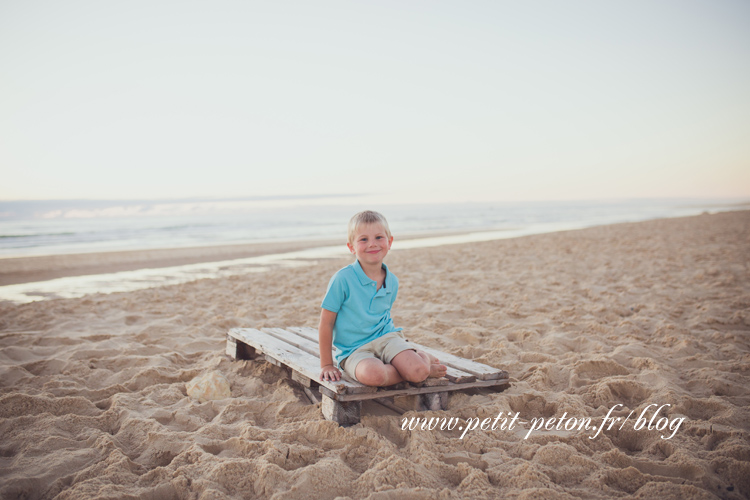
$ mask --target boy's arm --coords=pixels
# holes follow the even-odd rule
[[[334,365],[332,353],[332,344],[333,328],[338,314],[323,308],[321,312],[319,327],[319,342],[321,373],[321,380],[339,381],[341,377],[341,373]]]

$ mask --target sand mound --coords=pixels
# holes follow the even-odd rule
[[[231,396],[231,392],[229,383],[225,376],[217,371],[213,371],[197,376],[186,384],[186,391],[188,396],[200,402],[215,400],[225,399]]]

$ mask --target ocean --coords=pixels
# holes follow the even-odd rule
[[[93,201],[0,201],[0,257],[12,257],[92,252],[316,239],[337,239],[346,234],[346,222],[355,212],[369,207],[347,203],[337,204],[335,198],[269,198],[218,200]],[[492,231],[541,227],[562,229],[696,214],[738,208],[724,200],[651,199],[644,200],[561,202],[432,204],[397,205],[374,207],[386,215],[394,235],[462,231]]]
[[[247,272],[262,272],[272,266],[308,265],[315,259],[345,255],[346,225],[350,216],[360,210],[370,208],[381,211],[387,218],[395,238],[394,249],[411,248],[497,239],[616,223],[685,216],[747,208],[747,200],[667,199],[639,199],[635,200],[438,204],[412,204],[377,206],[356,204],[349,198],[327,197],[270,197],[215,200],[54,201],[0,201],[0,258],[128,250],[307,240],[341,240],[343,244],[333,247],[311,248],[305,251],[220,262],[65,278],[0,287],[0,300],[23,302],[62,297],[79,297],[88,293],[124,291]]]

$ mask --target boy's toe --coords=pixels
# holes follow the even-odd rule
[[[447,367],[439,363],[433,363],[430,367],[430,377],[435,378],[439,378],[445,376],[447,372]]]

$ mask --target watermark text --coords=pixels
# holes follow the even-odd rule
[[[636,431],[647,430],[660,432],[663,440],[673,439],[686,417],[671,417],[667,414],[670,404],[650,404],[641,411],[632,410],[627,416],[615,416],[614,414],[623,404],[617,404],[609,408],[605,417],[580,417],[568,416],[567,411],[558,417],[536,417],[526,420],[521,417],[520,412],[501,412],[495,417],[487,417],[483,419],[472,417],[465,419],[454,417],[417,417],[403,418],[401,429],[410,431],[423,430],[458,431],[462,440],[469,432],[480,431],[525,431],[523,439],[528,439],[533,433],[548,431],[589,432],[589,439],[597,438],[602,432],[625,429],[629,424]]]

